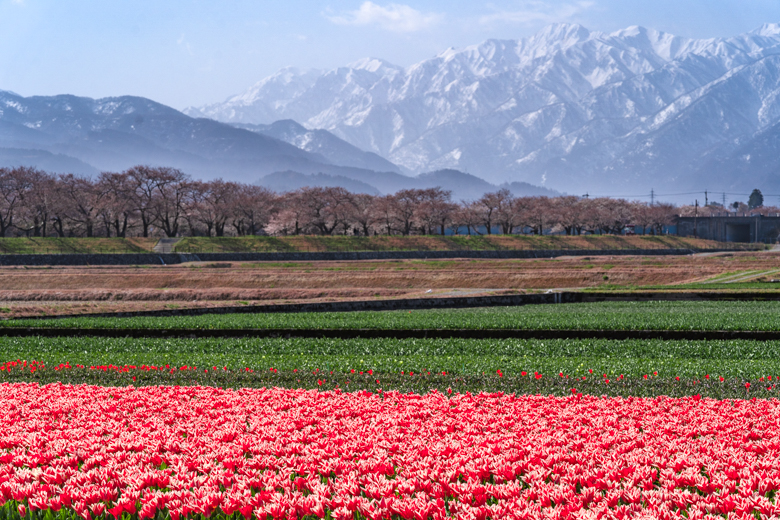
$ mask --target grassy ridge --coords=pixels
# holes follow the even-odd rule
[[[218,314],[195,316],[104,318],[79,317],[58,319],[10,320],[0,322],[0,327],[45,327],[165,329],[260,329],[271,328],[308,329],[470,329],[477,330],[500,329],[553,330],[680,330],[773,331],[780,330],[780,302],[742,301],[683,301],[679,302],[658,301],[654,302],[609,302],[466,309],[320,313]]]
[[[764,246],[753,244],[721,243],[707,240],[669,236],[612,236],[606,235],[570,236],[474,235],[470,236],[390,236],[358,237],[343,236],[237,237],[185,237],[175,244],[175,251],[187,253],[220,252],[259,252],[382,251],[490,250],[605,249],[667,249],[671,248],[692,249],[736,249],[753,250]],[[137,253],[150,252],[159,238],[68,238],[34,237],[30,238],[0,238],[0,254],[78,254],[101,253]]]
[[[451,250],[486,250],[605,249],[667,249],[671,248],[692,249],[730,248],[739,249],[755,249],[764,245],[728,243],[672,236],[621,236],[599,235],[575,236],[473,235],[468,236],[396,236],[351,237],[347,236],[231,237],[185,237],[175,244],[175,251],[192,253],[207,252],[292,252],[393,251],[418,250],[422,251]]]
[[[0,238],[0,254],[86,254],[109,253],[149,253],[157,242],[157,238],[54,238],[48,237],[46,238]]]

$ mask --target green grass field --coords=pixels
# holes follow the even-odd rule
[[[105,318],[77,317],[73,318],[0,321],[0,327],[45,327],[161,329],[444,329],[602,330],[678,330],[773,331],[780,330],[780,302],[772,301],[653,301],[649,302],[608,302],[465,309],[362,312],[304,313],[215,314],[198,316]]]
[[[340,236],[236,237],[185,237],[175,244],[175,252],[199,253],[204,252],[294,252],[393,251],[416,250],[426,251],[441,250],[542,250],[554,249],[572,250],[593,249],[667,249],[671,248],[692,249],[764,249],[763,245],[752,244],[720,243],[712,241],[672,236],[619,236],[603,235],[569,236],[552,235],[540,236],[510,235],[474,235],[470,236],[383,236],[361,237]]]
[[[0,238],[0,254],[85,254],[108,253],[149,253],[157,242],[157,238],[52,238]]]
[[[25,381],[108,384],[212,384],[222,386],[300,386],[318,388],[377,388],[422,391],[455,387],[462,391],[494,391],[565,394],[573,388],[612,395],[703,394],[717,396],[745,397],[745,381],[753,381],[753,392],[760,390],[770,396],[778,392],[765,389],[761,378],[780,376],[780,342],[724,341],[660,341],[562,340],[544,341],[522,340],[465,340],[199,339],[156,340],[121,338],[1,338],[0,343],[0,363],[17,360],[42,360],[48,368],[31,373],[19,368],[0,370],[0,381]],[[170,367],[161,370],[89,369],[98,365]],[[72,368],[53,370],[60,363],[69,363]]]
[[[504,250],[582,250],[667,249],[671,248],[704,250],[715,249],[753,250],[766,248],[763,244],[722,243],[705,240],[672,236],[621,236],[599,235],[577,236],[473,235],[469,236],[381,236],[363,237],[341,236],[299,236],[277,237],[254,236],[246,237],[184,237],[175,244],[174,251],[185,253],[282,252],[421,251]],[[34,237],[30,238],[0,238],[0,254],[77,254],[100,253],[132,253],[151,252],[159,238],[68,238]]]

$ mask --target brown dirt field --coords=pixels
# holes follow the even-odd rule
[[[753,270],[780,269],[780,254],[768,252],[738,253],[664,257],[563,257],[556,259],[507,260],[477,260],[473,259],[321,262],[199,263],[171,266],[127,267],[0,267],[0,317],[69,314],[88,312],[108,312],[231,305],[383,298],[452,296],[459,294],[496,294],[551,289],[596,288],[602,286],[674,285],[704,280],[720,274]]]

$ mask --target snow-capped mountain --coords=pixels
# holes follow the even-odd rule
[[[529,38],[517,40],[491,40],[460,50],[451,49],[405,69],[377,59],[368,59],[325,72],[286,69],[225,102],[185,111],[191,115],[237,123],[266,124],[282,119],[293,119],[310,129],[324,129],[361,149],[373,152],[414,173],[453,167],[496,183],[520,181],[573,193],[586,190],[613,193],[689,188],[719,190],[753,188],[758,179],[774,189],[780,189],[780,155],[771,152],[780,148],[780,24],[767,24],[754,31],[730,38],[690,39],[636,26],[609,34],[592,32],[579,25],[555,24]]]
[[[90,176],[103,171],[120,171],[138,164],[160,165],[177,167],[196,178],[207,180],[217,177],[251,183],[257,182],[277,190],[290,190],[305,186],[341,186],[355,192],[374,193],[392,193],[405,188],[426,188],[441,186],[451,191],[456,199],[473,199],[500,188],[475,176],[452,170],[432,172],[415,177],[403,175],[397,166],[373,153],[362,151],[324,130],[308,130],[294,121],[279,121],[271,125],[227,124],[204,118],[192,118],[174,109],[144,98],[128,96],[96,99],[68,95],[23,97],[7,91],[0,91],[0,166],[31,166],[59,173],[72,173]],[[549,193],[529,185],[506,186],[518,195]]]
[[[55,172],[93,175],[100,171],[119,171],[137,164],[165,165],[179,168],[197,178],[209,179],[217,177],[254,183],[263,176],[275,172],[293,170],[302,174],[344,175],[358,177],[378,174],[373,170],[397,172],[398,167],[376,155],[361,151],[326,132],[309,132],[301,127],[303,139],[310,134],[312,143],[319,146],[309,146],[274,137],[271,131],[264,133],[240,128],[208,119],[190,117],[174,109],[145,98],[129,96],[95,99],[67,95],[23,97],[7,91],[0,91],[0,166],[33,166]],[[361,160],[376,167],[370,170],[359,164]],[[284,124],[272,126],[277,129]]]

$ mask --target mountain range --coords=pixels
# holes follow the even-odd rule
[[[322,129],[363,151],[371,152],[399,166],[402,172],[416,173],[448,169],[464,170],[491,183],[524,182],[573,193],[610,193],[655,191],[780,189],[780,24],[768,24],[748,33],[727,38],[693,39],[635,26],[611,33],[594,32],[575,24],[552,24],[528,39],[490,40],[461,50],[450,49],[410,67],[401,67],[373,57],[328,71],[284,69],[224,102],[184,110],[186,114],[242,125],[267,125],[280,120],[294,120],[307,129]]]
[[[116,171],[138,164],[167,165],[177,167],[196,177],[212,178],[220,176],[234,180],[247,180],[248,175],[256,179],[265,174],[292,168],[303,173],[338,173],[341,169],[317,153],[312,153],[275,138],[208,119],[190,117],[174,109],[144,98],[130,96],[96,99],[68,95],[23,97],[7,91],[0,91],[0,158],[6,164],[35,162],[39,167],[56,171],[90,174],[101,170]]]
[[[261,184],[279,191],[293,190],[303,186],[342,186],[352,191],[377,194],[392,193],[405,188],[426,188],[440,186],[452,190],[454,199],[472,199],[498,187],[474,176],[457,171],[441,171],[410,177],[396,165],[374,153],[364,151],[323,130],[309,130],[294,121],[282,120],[269,125],[227,124],[206,118],[194,118],[172,108],[144,98],[130,96],[96,99],[68,95],[24,97],[9,91],[0,91],[0,166],[34,166],[48,171],[92,176],[101,171],[120,171],[138,164],[161,165],[179,168],[197,179],[222,179]],[[534,186],[517,184],[508,187],[519,195],[555,193]]]

